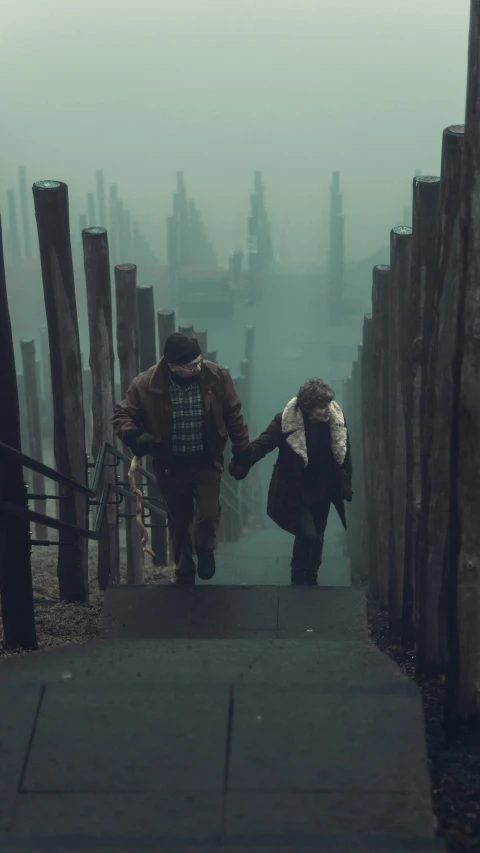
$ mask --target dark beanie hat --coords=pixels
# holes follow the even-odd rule
[[[201,350],[197,339],[189,337],[183,334],[175,332],[168,336],[165,342],[163,353],[165,359],[167,363],[177,365],[184,365],[194,360],[201,355]]]

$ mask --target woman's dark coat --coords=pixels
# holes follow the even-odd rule
[[[277,414],[263,433],[251,445],[253,465],[270,452],[278,448],[278,457],[274,466],[268,494],[267,514],[279,527],[293,535],[297,534],[304,478],[304,471],[308,463],[306,431],[302,413],[296,407],[296,397],[288,404],[283,412]],[[343,525],[346,529],[346,519],[344,501],[351,499],[352,464],[349,437],[343,412],[335,402],[331,405],[330,434],[331,463],[329,467],[331,473],[328,479],[329,487],[329,498],[335,507]],[[324,495],[319,495],[319,499],[324,499]]]

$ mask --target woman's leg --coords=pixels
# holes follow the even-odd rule
[[[291,585],[305,585],[306,581],[306,575],[311,559],[311,554],[312,550],[315,546],[316,536],[316,529],[313,517],[309,507],[302,504],[299,516],[299,523],[298,532],[294,542],[292,559],[291,564]]]
[[[316,535],[311,549],[309,561],[307,568],[305,584],[310,585],[318,585],[318,573],[322,560],[324,541],[324,535],[328,519],[330,507],[330,500],[315,504],[310,508]]]

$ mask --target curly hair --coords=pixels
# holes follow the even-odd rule
[[[296,408],[307,414],[308,414],[318,407],[322,408],[328,405],[335,397],[335,392],[329,385],[319,378],[313,378],[306,381],[299,390],[297,395]]]

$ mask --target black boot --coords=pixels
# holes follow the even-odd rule
[[[312,546],[309,558],[308,566],[305,575],[305,584],[311,586],[318,586],[318,573],[322,560],[324,539],[323,535],[316,538]]]
[[[310,544],[307,540],[296,537],[294,543],[291,564],[291,585],[305,585],[306,581],[306,572],[308,565],[308,561],[310,548]]]

